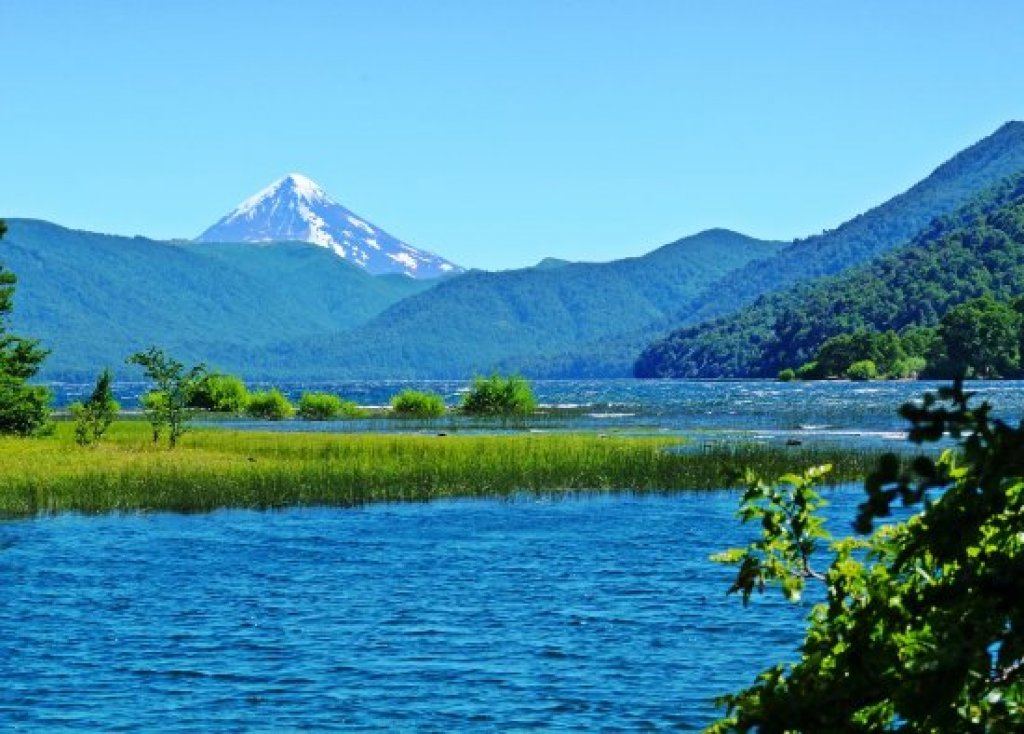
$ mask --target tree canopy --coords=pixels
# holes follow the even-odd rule
[[[944,450],[938,460],[921,456],[907,466],[894,455],[886,456],[865,484],[866,494],[855,525],[861,536],[833,538],[819,512],[824,502],[814,487],[829,470],[824,466],[768,483],[750,474],[739,517],[760,523],[761,533],[749,546],[720,553],[715,559],[739,566],[732,591],[746,599],[770,586],[779,586],[790,600],[798,598],[807,583],[823,583],[826,599],[812,608],[799,662],[766,669],[749,688],[719,699],[727,715],[709,731],[810,731],[1017,732],[1024,726],[1024,422],[1014,426],[992,418],[987,404],[975,408],[960,382],[901,409],[911,423],[910,440],[923,444],[948,435],[959,440],[959,448]],[[923,509],[906,521],[873,526],[878,518],[889,518],[895,502]]]
[[[38,341],[17,336],[10,332],[9,320],[14,306],[15,276],[0,263],[0,434],[29,435],[44,431],[50,425],[49,418],[50,391],[43,387],[28,384],[28,380],[35,376],[49,352],[40,346]],[[6,232],[6,223],[0,219],[0,240]]]
[[[179,438],[187,431],[189,422],[193,416],[192,402],[193,394],[206,374],[206,365],[200,364],[188,368],[181,362],[171,357],[158,347],[152,345],[147,351],[134,353],[125,362],[142,367],[145,375],[155,383],[154,389],[143,398],[143,404],[153,429],[154,442],[158,441],[163,429],[167,429],[170,448],[174,448]]]
[[[1021,316],[1011,304],[997,301],[988,295],[953,307],[942,317],[940,330],[947,357],[954,369],[961,373],[985,377],[1007,377],[1017,372],[1020,366]]]

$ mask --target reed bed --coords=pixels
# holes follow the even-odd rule
[[[878,453],[838,448],[731,445],[705,447],[700,451],[679,451],[680,438],[603,436],[597,434],[427,435],[286,433],[246,432],[212,428],[188,432],[174,451],[152,443],[147,425],[140,422],[116,422],[100,445],[82,447],[75,445],[70,424],[60,424],[54,436],[36,439],[0,438],[0,514],[10,517],[65,512],[160,511],[199,512],[222,508],[267,508],[310,505],[350,506],[381,501],[418,501],[457,496],[500,496],[523,491],[544,492],[591,490],[667,491],[713,489],[735,485],[735,471],[748,466],[768,476],[826,462],[834,464],[833,482],[860,480],[875,464]]]

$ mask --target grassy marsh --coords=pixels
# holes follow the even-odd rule
[[[771,476],[800,467],[827,462],[834,463],[833,481],[859,480],[874,464],[878,454],[853,449],[741,445],[705,447],[703,451],[678,451],[680,438],[602,436],[594,434],[433,435],[280,433],[232,431],[221,428],[197,429],[185,435],[175,450],[151,443],[149,427],[140,421],[116,421],[102,443],[87,448],[75,445],[71,423],[60,423],[54,436],[33,439],[0,438],[0,515],[23,516],[60,512],[159,511],[201,512],[224,507],[268,508],[301,505],[348,506],[380,501],[416,501],[451,496],[499,496],[520,491],[627,489],[661,491],[728,487],[735,469],[748,466]]]

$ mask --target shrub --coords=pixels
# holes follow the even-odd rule
[[[70,407],[71,414],[75,419],[75,437],[78,444],[84,446],[99,440],[113,421],[120,409],[119,405],[114,398],[110,387],[113,377],[110,369],[104,369],[98,378],[92,394],[84,403],[80,402],[73,403]]]
[[[245,413],[251,417],[266,420],[282,420],[293,416],[295,412],[293,405],[288,400],[276,387],[269,390],[252,393],[246,405]]]
[[[365,415],[365,411],[353,402],[344,400],[337,396],[329,393],[306,392],[301,395],[298,408],[299,417],[308,420],[329,420],[341,417],[359,417]]]
[[[342,400],[337,396],[329,393],[305,392],[300,397],[298,408],[298,416],[306,420],[328,420],[338,417],[342,411]]]
[[[795,378],[802,380],[810,380],[819,379],[821,375],[817,361],[811,361],[802,365],[795,370]]]
[[[189,401],[190,407],[216,412],[233,413],[240,413],[244,411],[249,395],[244,382],[236,376],[218,373],[210,373],[201,380],[192,393]]]
[[[507,378],[495,374],[489,377],[476,377],[469,392],[462,398],[461,409],[465,414],[481,416],[502,416],[529,415],[536,409],[536,401],[529,383],[521,376],[511,376]]]
[[[794,380],[796,376],[796,374],[794,370],[790,368],[785,368],[778,373],[778,380],[784,382],[788,382]]]
[[[860,360],[850,365],[846,372],[847,377],[852,380],[861,381],[875,379],[878,375],[877,367],[872,360]]]
[[[926,370],[927,363],[924,357],[908,357],[904,359],[898,360],[892,365],[889,377],[896,378],[913,378],[918,376]]]
[[[436,394],[407,389],[392,397],[390,402],[394,414],[399,417],[420,418],[436,418],[445,414],[446,407],[442,397]]]

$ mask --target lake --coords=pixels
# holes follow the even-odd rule
[[[563,497],[520,495],[508,500],[461,500],[342,509],[297,509],[274,512],[224,511],[203,515],[70,515],[0,523],[0,581],[6,597],[0,611],[0,728],[11,730],[143,729],[148,731],[279,730],[694,729],[714,719],[713,697],[744,685],[769,662],[794,658],[806,610],[771,594],[744,610],[738,598],[725,596],[732,572],[706,560],[709,554],[749,537],[734,519],[736,492],[649,494],[605,493]],[[566,424],[611,430],[736,431],[770,441],[789,434],[873,441],[902,429],[893,408],[922,391],[921,383],[821,384],[597,381],[537,384],[542,402],[582,407]],[[848,486],[829,492],[834,530],[847,528],[862,490]],[[1020,384],[990,383],[980,386],[1006,416],[1024,413]],[[365,404],[383,404],[396,385],[362,382],[338,391]],[[459,385],[437,388],[453,400]]]

